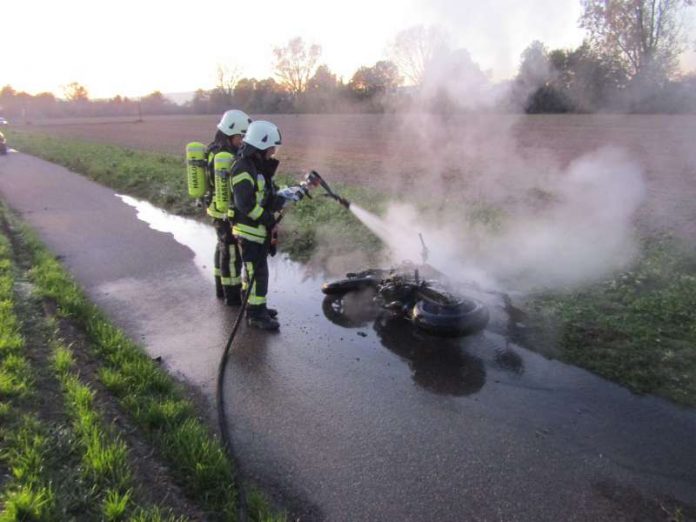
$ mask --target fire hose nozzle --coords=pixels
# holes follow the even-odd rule
[[[319,186],[323,180],[320,176],[316,171],[312,170],[305,175],[305,179],[304,180],[309,186],[314,187]]]
[[[305,181],[309,186],[313,187],[320,186],[326,191],[327,195],[333,198],[339,203],[346,208],[350,208],[350,202],[333,192],[333,191],[323,178],[319,174],[316,170],[312,170],[305,175]]]

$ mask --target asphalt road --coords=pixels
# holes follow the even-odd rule
[[[368,319],[347,328],[329,320],[318,288],[324,277],[288,260],[276,259],[271,265],[271,301],[280,311],[281,333],[271,335],[242,330],[233,352],[226,377],[228,412],[235,446],[243,472],[304,520],[535,520],[660,520],[679,502],[687,520],[696,504],[696,413],[653,397],[640,397],[580,369],[546,359],[511,343],[506,336],[508,321],[498,302],[490,301],[494,318],[485,333],[460,341],[444,341],[419,334],[403,323]],[[212,399],[218,361],[235,313],[213,299],[209,260],[213,236],[210,227],[167,215],[46,162],[17,153],[0,158],[0,196],[28,222],[81,283],[92,300],[154,357],[161,356],[166,367]]]

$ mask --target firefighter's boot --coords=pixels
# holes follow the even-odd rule
[[[274,331],[279,329],[279,322],[271,316],[264,305],[260,305],[258,306],[250,306],[247,312],[247,322],[248,326],[268,331]]]
[[[222,286],[221,278],[220,276],[216,276],[214,277],[215,281],[215,287],[216,297],[219,299],[223,299],[224,295],[223,284]]]

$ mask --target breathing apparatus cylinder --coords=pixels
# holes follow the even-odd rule
[[[234,157],[231,153],[222,151],[216,154],[214,158],[214,200],[216,208],[220,212],[225,212],[229,209],[230,189],[230,175],[234,161]]]
[[[191,142],[186,145],[186,161],[187,177],[188,195],[192,198],[200,198],[204,196],[206,190],[205,175],[206,163],[205,152],[206,148],[205,145],[199,142]]]

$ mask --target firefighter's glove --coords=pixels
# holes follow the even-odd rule
[[[285,204],[292,202],[299,202],[306,194],[305,190],[300,186],[294,186],[290,187],[287,187],[280,190],[277,193],[278,196],[285,200]]]

